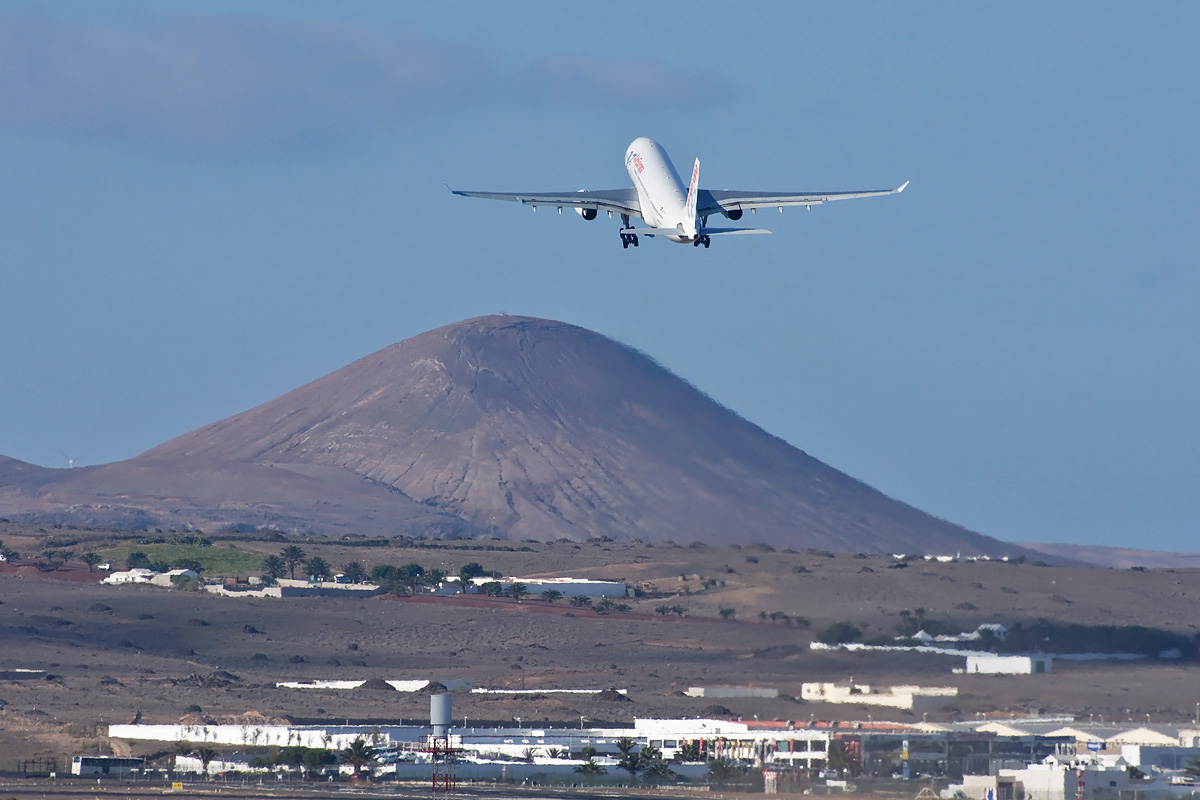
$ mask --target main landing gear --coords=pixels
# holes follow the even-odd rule
[[[696,247],[703,245],[706,249],[709,248],[711,241],[709,235],[702,235],[693,240],[693,246]]]
[[[638,237],[636,233],[626,232],[630,227],[630,215],[622,213],[621,216],[622,226],[621,237],[623,249],[627,249],[631,245],[635,247],[639,246]]]

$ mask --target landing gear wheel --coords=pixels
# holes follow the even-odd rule
[[[632,234],[631,237],[632,243],[634,247],[639,247],[639,240],[637,234]]]
[[[627,249],[629,246],[628,236],[622,235],[622,243],[623,249]]]
[[[708,235],[704,235],[701,240],[705,249],[709,248],[711,241],[710,237]]]

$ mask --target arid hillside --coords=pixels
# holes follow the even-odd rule
[[[7,460],[0,467],[0,514],[14,519],[144,527],[272,526],[324,534],[411,535],[427,537],[582,540],[598,536],[654,542],[762,543],[780,547],[815,547],[846,552],[954,552],[997,555],[1021,553],[1021,549],[929,516],[833,469],[727,410],[641,353],[583,328],[539,319],[497,315],[450,325],[393,345],[261,406],[188,433],[126,462],[73,470],[47,470]]]

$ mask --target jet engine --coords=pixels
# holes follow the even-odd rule
[[[730,209],[723,212],[726,217],[730,220],[735,221],[739,220],[743,215],[743,210],[739,208],[734,209]]]
[[[576,207],[575,211],[584,219],[589,221],[597,219],[598,210],[594,208],[586,208]]]

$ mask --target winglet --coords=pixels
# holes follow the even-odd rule
[[[909,185],[910,181],[906,181],[905,183],[895,190],[895,193],[899,193],[903,192],[905,188]]]

